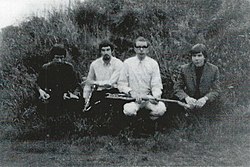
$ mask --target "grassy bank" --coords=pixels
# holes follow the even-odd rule
[[[27,166],[31,165],[40,166],[117,166],[249,166],[250,152],[250,131],[249,133],[250,124],[249,120],[250,116],[250,106],[245,107],[241,106],[226,115],[222,115],[221,120],[209,125],[204,125],[194,128],[172,129],[167,132],[158,134],[147,138],[126,138],[106,136],[93,137],[87,136],[79,138],[75,138],[56,140],[47,139],[43,140],[23,141],[18,141],[0,140],[1,150],[0,158],[1,157],[0,166]]]

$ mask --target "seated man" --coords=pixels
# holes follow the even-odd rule
[[[153,59],[148,56],[149,50],[149,42],[144,37],[140,37],[135,40],[134,48],[136,55],[125,60],[123,68],[119,79],[118,84],[119,91],[127,94],[136,99],[136,102],[129,102],[124,105],[123,109],[123,113],[127,116],[136,116],[138,111],[143,108],[151,111],[148,113],[151,120],[155,120],[161,116],[166,112],[166,107],[164,103],[160,101],[154,100],[161,97],[162,92],[162,88],[163,88],[161,79],[159,66],[157,62]]]
[[[220,90],[219,83],[219,71],[218,67],[208,62],[207,61],[207,54],[205,45],[201,44],[197,44],[192,47],[190,52],[191,56],[191,62],[182,66],[181,71],[178,77],[177,81],[174,85],[174,90],[175,96],[177,96],[180,100],[184,101],[188,104],[194,109],[204,108],[208,104],[218,99],[219,94]]]
[[[37,81],[37,88],[39,93],[39,97],[43,103],[40,103],[38,107],[38,111],[41,116],[53,117],[57,117],[65,114],[69,114],[80,111],[82,106],[81,107],[80,94],[81,94],[79,90],[80,86],[79,85],[79,80],[75,71],[72,65],[65,61],[66,54],[66,50],[65,50],[63,45],[55,44],[51,49],[50,53],[53,59],[50,63],[44,64],[38,76]]]
[[[105,97],[106,93],[108,93],[119,92],[117,88],[117,81],[119,77],[121,68],[123,64],[122,61],[117,58],[113,56],[114,46],[110,41],[104,40],[99,44],[99,52],[101,57],[95,60],[91,63],[89,71],[84,89],[83,97],[85,98],[85,106],[84,111],[88,111],[92,108],[91,112],[93,112],[95,107],[95,111],[104,110],[109,110],[109,108],[108,108],[110,104],[106,101]]]

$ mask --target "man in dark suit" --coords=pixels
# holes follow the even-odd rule
[[[185,100],[187,104],[191,105],[195,108],[202,108],[206,104],[214,101],[218,98],[220,90],[219,83],[219,71],[218,67],[208,62],[207,61],[207,54],[205,45],[201,44],[197,44],[192,47],[190,52],[192,61],[189,63],[182,66],[180,74],[174,86],[174,91],[176,96],[181,100]]]
[[[51,49],[50,53],[53,58],[53,60],[43,65],[41,70],[39,73],[37,80],[37,88],[41,102],[38,107],[38,111],[40,115],[48,117],[56,117],[65,114],[69,114],[77,111],[78,109],[80,112],[80,103],[81,98],[79,88],[80,90],[79,79],[76,72],[73,67],[71,63],[65,61],[66,55],[66,51],[63,45],[55,44]]]

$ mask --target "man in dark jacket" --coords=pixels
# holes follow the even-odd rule
[[[218,67],[208,62],[207,61],[207,50],[205,44],[196,44],[190,49],[191,62],[182,66],[180,73],[174,85],[174,92],[175,98],[187,103],[190,107],[188,110],[174,104],[169,105],[170,117],[170,126],[175,125],[189,125],[194,123],[205,117],[207,119],[213,121],[217,112],[218,104],[220,90],[219,83],[219,71]],[[176,116],[178,117],[177,122],[176,121]]]
[[[39,98],[42,102],[38,107],[39,114],[46,116],[52,116],[56,117],[67,113],[70,114],[70,112],[75,112],[75,110],[81,110],[77,107],[80,107],[79,103],[80,97],[80,91],[76,91],[79,89],[79,81],[76,73],[72,65],[65,61],[66,54],[66,50],[64,49],[63,45],[56,44],[51,48],[50,54],[54,59],[50,62],[44,64],[41,70],[37,79],[37,89],[39,93]]]
[[[192,62],[187,64],[183,65],[181,69],[181,72],[174,86],[174,91],[176,96],[181,100],[185,100],[187,104],[191,105],[195,108],[202,108],[206,104],[214,101],[218,98],[220,90],[219,83],[219,71],[218,67],[208,62],[207,61],[207,54],[205,45],[201,44],[195,44],[190,51]]]

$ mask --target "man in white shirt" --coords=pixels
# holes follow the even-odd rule
[[[135,116],[140,109],[143,108],[150,110],[150,117],[153,121],[163,115],[166,111],[166,107],[164,103],[155,99],[161,98],[162,90],[163,89],[159,66],[157,62],[153,59],[148,56],[149,50],[149,43],[144,37],[140,37],[135,40],[135,44],[134,48],[136,55],[132,57],[125,60],[118,83],[118,87],[119,91],[127,94],[136,99],[136,101],[127,103],[123,106],[123,113],[128,116]],[[148,99],[150,100],[143,100]]]
[[[84,89],[83,96],[85,100],[85,103],[90,100],[92,101],[91,102],[91,104],[97,103],[104,100],[105,98],[105,94],[108,93],[118,92],[117,88],[116,88],[121,69],[123,64],[122,61],[117,58],[113,56],[114,46],[110,41],[104,40],[99,45],[99,52],[101,57],[95,60],[91,63],[89,71]],[[94,85],[96,87],[95,91],[92,89]],[[91,99],[89,98],[92,95]],[[93,94],[92,93],[92,91],[94,91]]]

